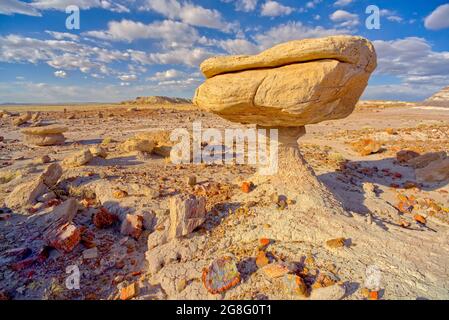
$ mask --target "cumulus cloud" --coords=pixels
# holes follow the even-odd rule
[[[291,14],[294,10],[294,8],[282,5],[278,2],[269,0],[263,4],[261,14],[263,16],[275,17],[280,16],[287,15]]]
[[[77,42],[64,40],[43,40],[11,34],[4,37],[0,37],[0,61],[8,63],[31,63],[33,64],[44,63],[56,69],[70,70],[77,69],[84,73],[93,72],[103,74],[108,74],[113,71],[106,64],[115,61],[120,61],[129,59],[128,53],[117,50],[110,50],[103,48],[89,46]]]
[[[118,75],[118,79],[122,80],[124,82],[136,81],[137,79],[137,75],[133,74],[123,74],[119,76]]]
[[[125,19],[120,21],[112,21],[108,23],[108,30],[92,31],[85,32],[85,35],[96,38],[115,41],[126,41],[131,42],[138,39],[162,39],[169,46],[175,46],[180,43],[190,44],[193,43],[199,39],[198,32],[192,27],[182,22],[168,20],[158,21],[148,24],[146,24]]]
[[[449,83],[449,51],[438,52],[433,50],[431,45],[426,39],[415,37],[409,37],[391,41],[377,40],[373,42],[378,55],[378,66],[375,75],[385,75],[397,77],[402,83],[395,85],[388,85],[376,86],[377,89],[381,89],[390,90],[394,95],[394,88],[398,90],[395,94],[412,99],[424,98],[429,96],[434,92]],[[369,92],[373,95],[377,92],[372,87]]]
[[[173,64],[182,65],[193,66],[197,67],[203,60],[213,55],[214,53],[207,50],[207,49],[200,47],[191,49],[189,48],[179,48],[171,50],[164,52],[158,52],[150,53],[142,51],[132,50],[128,50],[131,57],[131,60],[143,64]]]
[[[249,41],[246,39],[226,39],[228,40],[223,40],[218,43],[219,47],[220,47],[227,52],[227,53],[236,55],[241,54],[254,54],[260,51],[258,45]]]
[[[346,29],[339,29],[333,28],[329,29],[319,26],[313,27],[304,25],[300,22],[289,22],[287,23],[278,25],[270,29],[263,33],[255,35],[254,39],[260,49],[265,49],[270,47],[276,44],[292,40],[310,38],[315,38],[322,37],[339,34],[350,34],[351,32]]]
[[[351,34],[353,31],[344,28],[340,29],[334,28],[329,29],[319,26],[312,27],[304,25],[300,22],[291,21],[286,23],[278,25],[267,30],[267,31],[256,34],[249,38],[240,38],[215,41],[214,44],[230,54],[254,54],[280,43],[288,41],[309,38],[316,38],[329,36],[339,34]]]
[[[92,0],[34,0],[29,4],[33,7],[42,10],[54,10],[65,11],[66,8],[71,5],[75,5],[81,9],[85,10],[93,8],[100,8],[111,11],[121,13],[126,12],[130,12],[126,6],[127,2],[124,2],[124,4],[121,4],[122,1]]]
[[[343,7],[348,5],[352,3],[354,1],[352,0],[339,0],[335,2],[334,5],[334,6]]]
[[[144,5],[140,9],[143,10],[154,11],[168,18],[180,20],[185,23],[194,26],[211,28],[228,32],[233,28],[233,24],[225,22],[219,11],[214,9],[209,9],[187,2],[182,3],[175,0],[146,0]]]
[[[313,1],[308,1],[306,4],[306,8],[311,9],[315,8],[318,4],[322,2],[322,0],[311,0]]]
[[[433,30],[437,30],[444,29],[449,27],[449,3],[440,6],[435,9],[430,15],[425,18],[425,27],[428,29]]]
[[[360,22],[359,23],[359,18],[357,14],[353,14],[347,11],[343,10],[337,10],[330,15],[330,19],[334,22],[338,23],[341,27],[353,27],[357,26]]]
[[[66,78],[67,74],[66,72],[62,70],[59,70],[54,72],[54,76],[60,78]]]
[[[183,77],[185,74],[184,72],[174,69],[169,69],[169,70],[158,72],[157,72],[151,77],[147,78],[147,80],[152,81],[165,81]]]
[[[41,16],[41,15],[37,9],[33,8],[30,4],[17,0],[2,0],[0,3],[0,14],[11,15],[16,14],[20,14],[32,16]]]
[[[233,2],[237,11],[249,12],[255,10],[257,6],[258,0],[223,0],[221,1],[227,3],[231,3]]]
[[[55,39],[60,40],[68,39],[73,41],[77,41],[79,40],[79,36],[75,34],[63,32],[59,32],[51,31],[46,30],[45,32],[50,35]]]

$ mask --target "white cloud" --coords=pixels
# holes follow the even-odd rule
[[[352,3],[354,1],[352,0],[339,0],[335,2],[334,5],[334,6],[343,7],[348,5]]]
[[[165,71],[160,72],[156,72],[152,77],[147,78],[147,80],[152,81],[165,81],[174,79],[179,78],[185,76],[185,73],[181,71],[174,69],[170,69]]]
[[[371,95],[378,94],[381,98],[381,89],[387,90],[393,95],[407,97],[410,99],[423,99],[439,89],[449,83],[449,51],[438,52],[433,50],[429,42],[422,38],[412,37],[390,41],[379,40],[373,41],[378,57],[378,66],[374,76],[385,75],[397,77],[401,82],[400,84],[375,86],[375,88],[369,88]]]
[[[359,18],[357,14],[353,14],[344,10],[337,10],[330,15],[330,19],[334,22],[338,23],[342,27],[353,27],[357,26],[360,22],[359,23]]]
[[[235,3],[235,7],[237,11],[249,12],[255,10],[257,6],[258,0],[222,0],[222,2],[229,3],[233,2]]]
[[[304,25],[300,22],[291,21],[284,24],[277,25],[262,33],[256,34],[249,39],[243,38],[230,39],[212,42],[217,46],[221,48],[230,54],[254,54],[280,43],[288,41],[309,38],[314,38],[323,37],[340,34],[351,34],[353,31],[346,29],[335,29],[337,28],[328,29],[318,26],[312,27]]]
[[[352,33],[349,30],[332,28],[333,29],[327,29],[320,26],[312,27],[306,26],[299,22],[289,22],[274,27],[263,33],[254,36],[254,39],[260,49],[266,49],[276,44],[292,40],[302,39],[309,38],[315,38],[329,36],[339,34],[348,34]]]
[[[119,76],[118,75],[118,79],[122,80],[124,82],[136,81],[137,79],[137,75],[133,74],[124,74]]]
[[[122,1],[92,0],[34,0],[29,4],[33,7],[42,10],[55,10],[64,11],[68,6],[73,5],[77,6],[81,9],[85,10],[93,8],[100,8],[111,11],[121,13],[126,12],[130,12],[128,8],[124,5],[118,2]],[[127,4],[126,0],[123,4]]]
[[[394,11],[387,9],[381,9],[380,12],[381,16],[385,16],[387,20],[392,21],[390,22],[395,22],[399,23],[403,21],[403,19],[402,17],[398,15],[396,11]]]
[[[236,55],[241,54],[255,54],[259,52],[260,50],[257,45],[245,39],[226,39],[228,40],[224,40],[220,41],[218,45],[227,52],[227,53]]]
[[[321,0],[313,0],[306,3],[306,8],[311,9],[315,8],[317,4],[321,3],[323,1]]]
[[[425,27],[428,29],[433,30],[437,30],[444,29],[449,27],[449,3],[440,6],[435,9],[430,15],[425,18]]]
[[[398,23],[403,21],[403,18],[399,16],[393,15],[392,16],[388,16],[387,19],[388,20],[394,22],[398,22]]]
[[[45,32],[50,35],[55,39],[60,40],[68,39],[73,41],[77,41],[79,40],[79,36],[75,34],[63,32],[59,32],[51,31],[46,30]]]
[[[128,50],[131,57],[131,60],[143,64],[170,64],[185,65],[189,66],[196,67],[204,60],[214,54],[204,48],[198,47],[193,49],[185,48],[179,48],[163,52],[147,53],[147,52],[132,50]]]
[[[67,74],[66,72],[62,70],[59,70],[54,72],[55,77],[62,78],[66,78]]]
[[[93,72],[103,74],[108,74],[113,71],[105,64],[115,61],[129,60],[128,53],[124,53],[117,50],[112,50],[96,47],[91,47],[77,42],[64,40],[43,40],[11,34],[4,37],[0,37],[0,61],[8,63],[31,63],[33,64],[44,63],[56,69],[70,70],[77,69],[84,73]]]
[[[32,16],[41,16],[41,15],[38,10],[37,10],[31,6],[27,3],[17,0],[2,0],[0,3],[0,14],[11,15],[16,14],[20,14]]]
[[[165,44],[169,46],[175,46],[180,43],[191,44],[198,40],[199,38],[198,32],[192,27],[182,22],[167,20],[154,22],[149,24],[145,24],[141,22],[137,22],[129,20],[123,20],[119,21],[112,21],[108,23],[108,29],[100,31],[89,31],[85,33],[85,35],[96,38],[115,41],[126,41],[130,42],[137,39],[159,39],[164,40]]]
[[[205,27],[229,32],[234,26],[233,24],[226,23],[223,19],[220,12],[214,9],[209,9],[187,2],[182,3],[175,0],[146,0],[144,5],[141,8],[141,10],[155,11],[170,19],[176,19],[193,26]]]
[[[269,0],[263,4],[261,14],[263,16],[275,17],[280,16],[287,15],[291,14],[294,10],[294,8],[282,5],[278,2]]]

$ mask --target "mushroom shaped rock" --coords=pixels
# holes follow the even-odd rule
[[[48,146],[64,144],[65,140],[63,133],[67,131],[66,127],[58,125],[46,125],[48,126],[36,127],[30,127],[20,130],[24,137],[25,142],[31,145],[42,146]]]
[[[317,178],[300,153],[297,141],[299,137],[305,134],[305,125],[329,120],[345,118],[350,115],[367,85],[370,76],[377,66],[377,58],[373,45],[365,38],[353,36],[332,36],[327,38],[298,40],[281,44],[253,56],[235,56],[215,57],[205,60],[200,67],[207,80],[197,88],[193,102],[200,108],[218,115],[228,120],[245,124],[256,124],[259,128],[278,129],[278,172],[272,176],[256,175],[252,181],[258,183],[268,182],[267,187],[292,199],[296,198],[303,209],[313,208],[326,211],[344,213],[341,203]]]

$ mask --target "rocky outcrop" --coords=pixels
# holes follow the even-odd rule
[[[172,97],[158,96],[148,96],[144,97],[137,97],[135,100],[125,101],[120,104],[133,105],[158,105],[179,104],[190,104],[192,100],[181,98]]]
[[[444,88],[430,97],[424,101],[424,104],[428,105],[449,107],[449,86]]]

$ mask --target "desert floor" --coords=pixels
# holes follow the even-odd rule
[[[341,199],[348,212],[347,216],[302,211],[300,201],[281,208],[272,202],[269,188],[256,186],[250,193],[243,193],[240,187],[241,181],[250,180],[255,168],[246,165],[188,164],[176,165],[157,155],[146,158],[120,152],[119,144],[139,132],[160,129],[191,128],[193,121],[201,121],[203,127],[227,128],[237,126],[211,114],[194,110],[190,107],[140,107],[132,110],[124,106],[89,106],[17,107],[3,108],[12,111],[38,110],[45,122],[66,125],[69,129],[65,134],[67,141],[63,146],[33,147],[24,144],[20,130],[7,119],[0,119],[0,135],[4,138],[0,145],[0,171],[18,173],[14,179],[0,183],[0,205],[13,188],[43,170],[47,164],[39,164],[34,160],[47,154],[54,161],[60,161],[72,152],[101,143],[108,138],[106,159],[96,158],[85,166],[66,169],[58,186],[61,196],[73,196],[81,202],[89,191],[95,193],[94,203],[86,205],[75,217],[75,222],[84,227],[98,251],[98,256],[88,259],[83,258],[84,244],[79,244],[71,253],[61,253],[53,249],[46,260],[18,270],[11,269],[12,258],[2,253],[10,249],[26,247],[36,254],[44,245],[41,231],[47,214],[51,214],[51,206],[33,214],[2,212],[0,217],[0,293],[14,299],[117,299],[122,288],[135,284],[140,288],[134,299],[304,299],[286,292],[284,280],[270,278],[258,268],[255,261],[260,239],[267,238],[272,241],[266,250],[268,260],[287,263],[306,279],[314,279],[319,274],[327,274],[345,288],[343,299],[365,299],[363,290],[370,265],[380,270],[379,299],[449,299],[449,188],[448,183],[416,185],[413,167],[397,163],[396,153],[401,150],[411,150],[421,153],[449,150],[449,109],[406,107],[360,107],[348,118],[308,126],[306,135],[299,140],[302,152],[321,180]],[[163,240],[163,232],[167,227],[169,198],[178,193],[202,194],[207,197],[208,216],[205,223],[188,236],[167,242]],[[154,216],[154,226],[148,226],[138,240],[121,235],[119,223],[107,229],[98,229],[92,224],[91,217],[98,207],[110,203],[124,213],[151,212]],[[214,259],[229,252],[236,257],[241,275],[241,283],[222,294],[214,295],[207,292],[201,281],[202,270]],[[380,152],[361,157],[349,145],[360,138],[371,138],[383,144]],[[154,197],[131,195],[115,200],[112,190],[127,190],[144,185],[160,193]],[[66,289],[66,268],[74,265],[81,271],[80,289]],[[411,198],[429,204],[428,208],[417,206],[409,212],[402,212],[396,208],[402,200]],[[326,241],[338,237],[347,239],[344,247],[333,248],[326,245]],[[416,213],[428,218],[424,225],[413,221]],[[186,181],[192,174],[197,177],[197,186],[189,186]],[[365,192],[371,182],[375,192]],[[400,226],[402,220],[410,223],[407,227]]]

